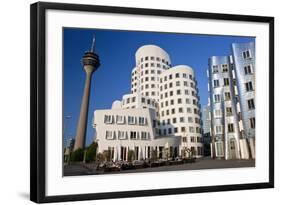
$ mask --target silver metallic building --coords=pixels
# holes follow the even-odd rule
[[[232,53],[234,62],[236,81],[238,92],[239,100],[241,111],[242,122],[241,131],[242,138],[246,138],[248,142],[250,150],[250,154],[252,158],[255,158],[255,151],[254,147],[255,139],[255,45],[254,41],[249,43],[245,43],[241,44],[233,43],[232,46]]]
[[[240,148],[239,143],[240,137],[238,123],[238,119],[236,103],[237,101],[235,94],[232,67],[232,59],[228,56],[212,56],[209,60],[208,76],[209,78],[210,105],[211,115],[211,124],[212,146],[212,156],[216,158],[233,159],[240,159]]]

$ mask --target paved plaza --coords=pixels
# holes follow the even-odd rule
[[[98,171],[96,169],[97,165],[94,163],[87,164],[79,163],[64,166],[64,176],[88,175],[105,174],[131,173],[142,172],[150,172],[169,171],[190,170],[211,169],[232,168],[251,167],[255,167],[255,160],[219,160],[215,160],[208,157],[204,157],[206,158],[197,159],[196,162],[192,163],[188,163],[176,165],[163,166],[150,168],[146,168],[126,170],[108,172]]]

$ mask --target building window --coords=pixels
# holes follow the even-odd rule
[[[184,123],[184,117],[180,117],[180,123]]]
[[[161,67],[159,63],[157,63],[157,67],[160,68]]]
[[[214,80],[213,83],[214,88],[219,87],[219,80]]]
[[[147,132],[141,132],[141,138],[142,140],[146,140],[147,138]]]
[[[175,114],[175,109],[173,109],[175,108],[171,109],[171,113],[174,114]]]
[[[145,98],[143,96],[141,100],[143,104],[144,102],[145,104]]]
[[[166,115],[169,115],[169,110],[166,110]]]
[[[173,87],[173,83],[169,83],[169,87],[172,88]]]
[[[111,131],[106,131],[106,139],[112,140],[115,139],[115,132]]]
[[[137,132],[135,131],[131,131],[130,134],[130,139],[137,139]]]
[[[223,147],[223,143],[221,142],[215,142],[215,148],[216,156],[219,157],[224,156]]]
[[[189,94],[188,90],[185,90],[185,95],[189,95]],[[194,92],[194,91],[193,90],[193,92]]]
[[[195,142],[195,137],[193,136],[191,136],[190,139],[191,142]]]
[[[168,106],[168,101],[165,101],[165,106]]]
[[[234,132],[234,127],[233,123],[229,123],[228,126],[228,132],[230,132],[230,133]]]
[[[182,142],[186,142],[185,143],[187,142],[187,137],[182,137]]]
[[[228,72],[228,65],[226,64],[222,64],[222,72]]]
[[[232,115],[232,108],[230,107],[226,107],[226,115],[228,116]]]
[[[177,90],[177,95],[180,95],[181,94],[181,90]]]
[[[190,99],[188,98],[186,98],[186,104],[190,104]]]
[[[180,97],[178,100],[178,104],[181,104],[182,103],[182,99]]]
[[[152,55],[150,58],[151,60],[155,60],[155,59]]]
[[[160,58],[158,57],[155,59],[158,61],[160,61]]]
[[[179,73],[176,73],[175,76],[177,78],[181,77],[180,76]]]
[[[127,133],[128,132],[122,131],[118,131],[118,138],[121,139],[127,139],[127,135],[126,137]]]
[[[168,130],[168,134],[172,134],[172,128],[169,128]]]
[[[222,134],[222,126],[220,125],[216,126],[215,125],[215,130],[216,134]]]
[[[150,58],[147,56],[146,55],[145,60],[148,60]]]
[[[194,127],[189,127],[189,131],[190,133],[194,133]]]
[[[178,132],[178,128],[176,126],[174,129],[174,133],[177,133]]]
[[[173,91],[170,91],[170,96],[173,96]]]
[[[250,74],[254,73],[253,72],[252,65],[251,64],[244,67],[244,69],[245,75]]]
[[[169,79],[172,79],[172,74],[170,74],[169,77]]]
[[[186,81],[184,81],[184,86],[188,87],[188,82]]]
[[[249,118],[250,123],[250,127],[254,129],[255,127],[255,118],[253,117],[254,118]]]
[[[219,72],[218,65],[214,65],[212,69],[213,73],[218,73]]]
[[[119,124],[123,124],[124,123],[124,119],[126,119],[122,116],[118,115],[116,117],[116,123]]]
[[[105,115],[104,118],[104,123],[108,124],[112,124],[113,122],[113,116],[109,115]]]
[[[251,109],[255,109],[254,100],[255,99],[251,99],[249,100],[248,101],[248,108]]]
[[[250,50],[245,50],[247,51],[243,51],[242,55],[243,53],[243,58],[246,59],[247,59],[251,58],[251,54]]]
[[[177,123],[177,122],[176,118],[173,118],[173,123]]]
[[[153,67],[156,65],[153,63],[151,63],[150,66]],[[154,71],[153,69],[151,72],[151,74],[153,70]],[[154,72],[153,71],[153,73],[154,73]]]
[[[245,82],[246,90],[247,92],[252,91],[253,91],[253,86],[251,81],[250,81],[246,83]]]
[[[192,117],[188,117],[188,121],[189,123],[193,123],[193,118]]]
[[[185,127],[181,127],[181,132],[185,132],[186,128],[185,130]]]
[[[222,110],[219,109],[215,110],[215,117],[216,117],[220,118],[221,116],[221,111]]]
[[[176,86],[180,86],[180,81],[176,81]]]
[[[136,120],[134,116],[128,116],[128,124],[135,124],[136,122]]]
[[[179,113],[183,113],[183,108],[179,108]]]
[[[229,78],[224,78],[224,86],[229,86]]]
[[[230,92],[226,92],[224,93],[225,95],[225,100],[228,101],[226,100],[231,100],[231,97]]]
[[[143,117],[139,117],[139,125],[145,125],[146,123],[146,119]]]
[[[170,100],[170,104],[173,105],[174,105],[174,100]]]

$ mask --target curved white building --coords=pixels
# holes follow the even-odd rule
[[[132,70],[131,87],[131,93],[123,96],[121,101],[114,101],[112,105],[112,109],[106,110],[96,110],[94,114],[94,120],[93,125],[96,130],[96,139],[99,145],[99,152],[110,151],[113,160],[128,160],[128,151],[133,149],[137,160],[151,158],[151,152],[156,150],[158,158],[164,158],[163,150],[169,150],[169,157],[186,156],[191,153],[197,157],[201,157],[203,153],[202,148],[201,114],[200,109],[197,85],[195,78],[193,69],[187,65],[182,65],[171,67],[171,61],[168,53],[158,46],[152,45],[146,45],[139,48],[135,53],[136,65]]]
[[[164,72],[160,76],[160,117],[161,121],[160,134],[165,136],[170,135],[180,136],[182,140],[180,147],[180,150],[189,149],[197,156],[201,156],[203,152],[202,151],[202,137],[199,98],[198,96],[197,83],[195,79],[193,70],[191,67],[184,65],[178,65]],[[185,155],[188,154],[184,152],[181,154]]]

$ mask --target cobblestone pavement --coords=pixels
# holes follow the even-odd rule
[[[78,163],[78,164],[65,165],[64,168],[64,175],[66,176],[85,175],[108,174],[128,173],[145,172],[150,172],[169,171],[190,170],[211,169],[232,168],[251,167],[255,167],[255,160],[214,160],[208,157],[209,158],[205,158],[197,159],[195,163],[189,163],[177,165],[165,166],[156,167],[150,168],[146,168],[127,170],[108,172],[98,171],[94,168],[96,168],[96,164],[93,163],[89,164]]]

